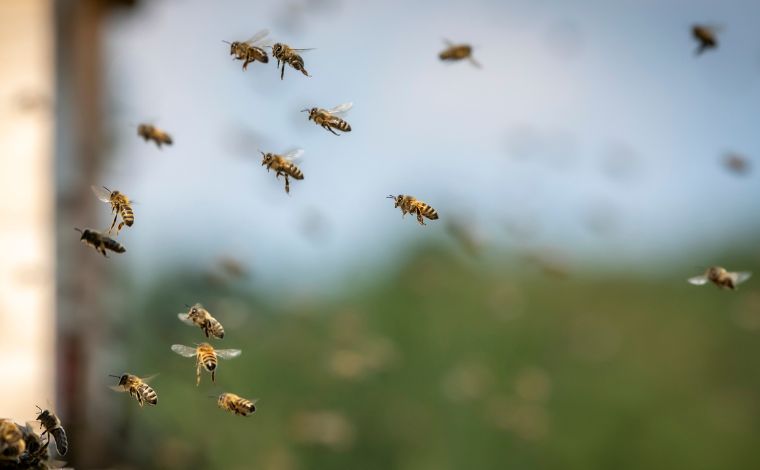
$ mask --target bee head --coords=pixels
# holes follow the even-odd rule
[[[47,418],[50,414],[48,410],[43,410],[38,406],[36,406],[38,413],[37,420],[41,420]]]
[[[217,398],[218,407],[219,406],[223,406],[224,403],[227,398],[228,394],[227,393],[223,393],[218,396],[218,397],[211,396],[209,397],[216,398]]]
[[[282,53],[283,47],[281,43],[275,43],[272,47],[272,52],[276,57],[281,51]]]
[[[306,108],[301,110],[301,112],[308,112],[309,114],[308,119],[311,120],[316,114],[318,110],[318,108],[314,107],[312,108]]]
[[[81,233],[81,234],[80,240],[84,240],[91,236],[91,231],[88,229],[84,229],[84,230],[74,227],[75,231],[77,231]]]
[[[263,157],[261,166],[262,165],[263,166],[269,163],[273,160],[273,155],[270,153],[265,153],[262,151],[260,151]]]
[[[119,378],[118,386],[122,386],[126,384],[128,379],[128,374],[124,374],[120,376],[118,375],[109,374],[109,377]]]
[[[229,41],[222,40],[222,42],[230,45],[230,54],[234,54],[235,50],[239,45],[239,43],[240,42],[236,41],[230,43]]]

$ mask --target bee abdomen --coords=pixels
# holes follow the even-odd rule
[[[202,353],[200,358],[201,362],[206,370],[211,371],[215,370],[217,363],[217,358],[212,354],[206,353]]]
[[[421,207],[421,211],[423,215],[432,220],[435,220],[439,218],[437,211],[430,206],[424,203]]]
[[[157,394],[153,388],[151,388],[148,384],[143,383],[138,386],[138,393],[142,400],[147,403],[151,405],[157,405]]]
[[[121,213],[122,219],[126,225],[131,227],[133,225],[134,221],[134,214],[130,206],[122,206],[121,209]]]
[[[64,429],[61,427],[57,427],[50,431],[55,441],[57,450],[61,456],[66,455],[68,448],[68,443],[67,436]]]
[[[105,248],[115,252],[118,253],[123,253],[126,251],[125,247],[116,241],[110,238],[108,239],[103,240],[103,244]],[[127,224],[130,225],[132,224]]]
[[[299,168],[294,165],[289,165],[289,166],[285,168],[286,172],[292,177],[297,180],[301,180],[305,177],[304,176],[302,172]]]
[[[215,337],[221,339],[224,337],[224,329],[220,322],[212,318],[207,321],[206,326],[206,331]]]
[[[252,401],[241,398],[236,400],[232,403],[232,411],[237,414],[244,416],[246,416],[254,412],[255,412],[255,406]]]
[[[344,132],[349,132],[351,131],[351,127],[345,120],[341,119],[336,119],[334,123],[333,124],[336,128]]]

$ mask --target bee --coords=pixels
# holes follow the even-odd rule
[[[218,363],[218,358],[231,359],[239,356],[243,352],[238,349],[225,349],[215,350],[209,343],[201,343],[194,348],[178,344],[171,345],[171,350],[184,357],[196,357],[196,363],[197,367],[196,374],[196,386],[199,385],[201,378],[201,368],[203,368],[211,373],[212,382],[215,383],[215,373]]]
[[[281,67],[281,81],[284,77],[284,72],[286,64],[301,72],[308,77],[310,76],[304,67],[304,62],[302,57],[297,52],[307,51],[313,49],[296,49],[281,43],[275,43],[272,47],[272,54],[275,59],[277,59],[278,64],[278,68]]]
[[[37,435],[31,423],[27,422],[25,426],[18,426],[22,434],[26,449],[24,453],[20,457],[19,462],[23,468],[50,468],[47,464],[49,457],[48,448],[49,442],[43,443],[41,436]]]
[[[303,109],[301,112],[309,112],[308,119],[313,120],[315,124],[319,125],[333,134],[338,135],[333,129],[337,129],[343,132],[351,132],[351,126],[343,119],[336,115],[344,113],[351,109],[353,105],[352,103],[344,103],[334,108],[327,110],[320,108]]]
[[[118,253],[123,253],[126,251],[125,247],[113,239],[92,229],[84,229],[84,231],[78,228],[74,228],[82,234],[80,240],[86,244],[93,247],[105,257],[108,257],[105,250],[109,250]]]
[[[695,52],[696,55],[700,55],[708,49],[716,48],[718,44],[716,32],[716,28],[704,25],[694,25],[692,28],[692,34],[693,36],[699,44]]]
[[[121,216],[122,221],[119,224],[116,230],[117,235],[124,225],[131,227],[134,223],[134,215],[130,200],[126,195],[117,191],[112,191],[104,186],[100,188],[92,185],[92,190],[98,199],[111,205],[114,218],[108,232],[110,234],[114,227],[119,216]]]
[[[726,168],[739,175],[745,174],[750,171],[750,164],[747,158],[740,154],[734,153],[730,153],[725,155],[723,161]]]
[[[173,141],[170,135],[166,132],[150,124],[139,124],[137,131],[138,136],[142,137],[146,141],[151,140],[155,142],[159,149],[161,148],[162,144],[172,145]]]
[[[219,407],[225,410],[241,416],[247,416],[255,412],[255,402],[241,397],[232,393],[223,393],[219,395],[217,402]]]
[[[265,29],[258,32],[248,40],[244,41],[235,41],[231,43],[222,41],[230,45],[230,55],[235,55],[234,59],[244,61],[242,68],[245,71],[250,63],[257,61],[264,63],[268,63],[268,55],[264,48],[263,40],[270,32]]]
[[[695,285],[705,285],[708,281],[723,289],[737,290],[737,285],[748,280],[751,276],[751,272],[730,272],[719,266],[710,267],[701,275],[689,278],[688,283]]]
[[[441,61],[457,61],[465,59],[469,60],[475,67],[481,68],[481,66],[472,56],[472,47],[467,44],[454,44],[450,41],[444,38],[444,43],[446,44],[447,48],[438,54]]]
[[[224,329],[220,322],[213,317],[200,303],[196,303],[193,307],[188,306],[190,312],[184,313],[178,313],[178,318],[185,323],[192,326],[199,326],[207,338],[211,336],[215,338],[222,339],[224,336]]]
[[[423,216],[431,220],[437,220],[439,217],[435,209],[423,202],[418,200],[411,196],[407,195],[400,195],[396,196],[390,195],[386,198],[394,199],[395,203],[394,208],[401,208],[402,212],[402,218],[408,213],[416,216],[419,224],[426,225],[423,220]]]
[[[127,373],[120,375],[110,375],[108,376],[120,379],[116,386],[110,386],[111,389],[118,392],[127,392],[138,401],[141,408],[144,404],[153,405],[157,405],[157,394],[155,390],[147,384],[155,375],[149,377],[143,378]]]
[[[263,156],[262,165],[267,167],[267,171],[272,170],[276,170],[276,178],[283,174],[285,178],[285,190],[289,195],[289,177],[299,180],[303,180],[304,176],[301,170],[293,163],[305,152],[301,149],[297,149],[282,155],[261,152]]]
[[[22,431],[18,425],[7,419],[0,419],[0,461],[5,460],[13,460],[18,462],[19,457],[26,451],[26,443],[23,437]]]
[[[64,428],[62,427],[60,419],[52,412],[48,410],[43,410],[39,407],[37,407],[39,413],[36,419],[40,422],[44,431],[40,437],[44,437],[46,434],[53,437],[55,441],[58,453],[63,456],[67,453],[68,447],[68,440]]]

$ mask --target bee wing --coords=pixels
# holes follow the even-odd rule
[[[218,357],[225,359],[230,359],[235,358],[241,355],[242,351],[238,349],[220,349],[222,350],[217,350],[215,351]]]
[[[156,373],[146,377],[140,378],[144,383],[148,383],[154,379],[160,374]]]
[[[171,350],[180,355],[186,357],[194,357],[196,354],[196,348],[192,348],[187,346],[178,344],[171,345]]]
[[[290,161],[294,161],[299,160],[302,156],[305,150],[301,149],[295,149],[290,151],[283,155],[284,158]]]
[[[340,114],[344,113],[348,111],[353,107],[353,103],[352,102],[348,102],[335,107],[327,111],[331,114]]]
[[[699,275],[701,276],[697,276],[689,278],[688,281],[690,284],[697,285],[703,285],[707,283],[708,279],[706,275]]]
[[[443,38],[443,40],[444,44],[448,47],[452,47],[454,45],[452,41],[446,38]]]
[[[735,284],[739,284],[746,281],[747,280],[751,277],[752,273],[750,272],[733,272],[729,274],[731,275],[733,279]]]
[[[110,389],[117,392],[126,392],[126,390],[122,387],[118,385],[113,385],[109,386]]]
[[[189,314],[185,312],[182,312],[177,314],[178,318],[184,323],[191,326],[195,326],[195,324],[192,319],[189,318]]]
[[[103,187],[97,187],[93,185],[94,186],[91,186],[93,192],[99,200],[103,201],[104,202],[110,203],[110,200],[111,192],[107,190]]]
[[[247,40],[245,41],[244,42],[250,45],[253,45],[258,42],[262,40],[267,36],[269,35],[269,30],[267,29],[262,29],[255,34]]]
[[[292,50],[301,52],[314,50],[316,48],[292,48]]]

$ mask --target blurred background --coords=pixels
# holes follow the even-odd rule
[[[79,469],[404,469],[517,468],[598,469],[752,468],[760,458],[760,335],[760,291],[754,278],[735,292],[686,284],[709,265],[760,272],[757,104],[760,99],[760,4],[740,1],[475,1],[363,2],[343,0],[234,1],[176,0],[6,0],[0,4],[0,350],[0,417],[31,421],[37,405],[56,409],[70,437],[68,464]],[[171,343],[200,343],[202,333],[179,322],[175,314],[200,301],[225,327],[227,334],[215,347],[243,349],[242,357],[221,363],[213,386],[207,373],[195,388],[193,362],[170,352]],[[109,208],[94,197],[90,185],[116,188],[134,199],[135,224],[117,237],[128,251],[106,259],[80,242],[74,227],[108,228]],[[223,41],[244,40],[266,27],[275,39],[301,49],[311,79],[288,67],[281,81],[275,63],[252,63],[244,73]],[[290,193],[260,165],[260,150],[279,153],[303,147],[303,181],[292,181]],[[160,405],[141,409],[129,396],[107,389],[123,371],[154,378]],[[351,133],[336,137],[306,120],[303,107],[329,108],[351,100]],[[411,194],[435,207],[441,218],[422,227],[384,198],[389,194]],[[224,391],[259,400],[253,417],[239,418],[217,408],[214,397]],[[438,61],[445,40],[470,43],[482,67]],[[715,26],[720,45],[698,56],[690,29],[695,23]],[[152,123],[170,132],[175,144],[161,149],[135,135],[139,123]]]

